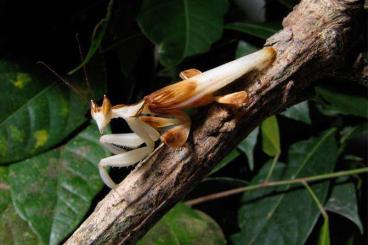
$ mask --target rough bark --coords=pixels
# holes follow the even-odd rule
[[[68,244],[132,244],[145,234],[150,227],[199,183],[222,158],[254,128],[269,116],[283,110],[287,107],[306,98],[306,92],[316,80],[333,75],[338,70],[349,65],[349,60],[354,60],[352,51],[355,47],[355,42],[361,31],[359,24],[361,22],[360,15],[363,9],[363,2],[355,0],[303,0],[284,20],[282,30],[267,40],[266,46],[273,46],[277,51],[277,57],[272,66],[262,74],[253,74],[240,80],[236,89],[243,88],[250,94],[250,102],[241,108],[237,109],[216,105],[202,109],[200,114],[205,116],[194,118],[191,135],[185,146],[179,149],[171,149],[165,146],[151,159],[131,172],[117,188],[113,190],[100,202],[95,210],[65,243]]]

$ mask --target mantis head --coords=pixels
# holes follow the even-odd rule
[[[102,106],[98,106],[92,99],[91,102],[91,116],[96,122],[99,129],[100,133],[103,133],[104,128],[110,123],[111,119],[116,118],[121,118],[127,120],[132,117],[136,117],[143,108],[144,104],[144,100],[143,100],[136,104],[132,105],[127,105],[121,104],[112,106],[110,100],[104,95]]]
[[[91,109],[90,107],[92,117],[96,122],[99,129],[100,133],[103,133],[104,128],[109,124],[112,118],[112,107],[111,103],[108,98],[104,95],[102,106],[98,106],[92,99],[91,102]]]

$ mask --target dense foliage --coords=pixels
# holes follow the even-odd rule
[[[88,110],[89,98],[100,99],[105,91],[114,104],[133,103],[148,93],[178,79],[178,72],[191,67],[205,70],[259,49],[267,38],[281,28],[281,22],[296,2],[292,0],[268,1],[263,9],[250,1],[202,0],[82,1],[71,4],[61,1],[43,3],[5,0],[0,5],[0,15],[3,35],[0,44],[0,244],[59,244],[68,237],[109,190],[103,186],[96,167],[100,159],[110,154],[98,144],[99,133],[95,125],[91,125]],[[267,119],[223,159],[206,179],[188,196],[187,200],[244,186],[248,188],[237,194],[202,203],[192,207],[180,203],[166,214],[138,244],[331,244],[362,244],[367,237],[367,182],[364,175],[353,175],[355,168],[367,173],[367,134],[368,102],[366,87],[347,80],[325,80],[316,82],[309,99]],[[112,123],[112,132],[125,132],[127,128],[123,121],[117,120]],[[117,181],[122,179],[131,169],[112,169],[111,173]],[[36,61],[42,61],[67,78],[64,82]],[[83,58],[81,59],[75,33],[78,33]],[[264,181],[277,184],[263,188]],[[346,171],[338,178],[332,173]],[[315,177],[319,181],[308,181]]]

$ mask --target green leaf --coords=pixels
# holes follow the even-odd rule
[[[225,29],[239,31],[262,39],[266,39],[274,34],[279,30],[282,28],[274,24],[266,23],[251,23],[237,22],[235,23],[230,23],[225,26]]]
[[[357,125],[343,128],[340,132],[341,136],[340,141],[340,153],[344,152],[345,148],[349,145],[350,141],[358,137],[363,137],[365,136],[363,135],[368,133],[368,123],[365,123]],[[358,156],[348,155],[344,155],[344,159],[347,160],[349,159],[355,161],[359,158]],[[360,161],[364,161],[362,160],[357,160]]]
[[[250,170],[253,171],[254,167],[254,158],[253,153],[255,146],[257,142],[257,135],[258,137],[259,128],[257,127],[238,145],[238,147],[242,152],[246,154],[247,157]]]
[[[179,203],[164,216],[138,243],[138,245],[163,245],[170,244],[174,245],[177,244],[184,245],[189,244],[198,244],[215,245],[226,244],[223,233],[218,225],[211,217],[200,211],[194,210],[183,204]]]
[[[2,245],[29,245],[42,244],[31,230],[26,222],[22,220],[16,212],[12,204],[10,194],[10,188],[9,184],[7,180],[8,174],[8,167],[0,167],[0,240]]]
[[[86,121],[85,114],[88,104],[87,100],[83,100],[80,96],[65,88],[61,82],[49,83],[45,83],[32,74],[19,66],[2,60],[0,63],[0,156],[0,164],[12,162],[24,159],[44,151],[54,146],[63,140]]]
[[[234,149],[219,162],[213,169],[210,173],[210,175],[218,171],[224,167],[235,159],[240,155],[240,152],[238,150]]]
[[[363,234],[363,226],[359,217],[357,205],[357,199],[353,182],[345,182],[346,178],[342,179],[339,179],[337,185],[333,186],[332,193],[325,207],[329,211],[333,212],[342,216],[348,219],[356,224],[362,234]]]
[[[293,106],[289,108],[285,111],[280,114],[282,115],[289,118],[306,123],[307,124],[311,124],[311,120],[309,114],[309,109],[307,100]]]
[[[364,134],[368,132],[368,123],[364,123],[362,124],[350,127],[346,127],[342,130],[341,131],[341,137],[340,142],[341,144],[345,144],[349,142],[349,140],[350,140],[363,135]]]
[[[76,228],[87,212],[94,196],[100,191],[102,184],[97,169],[97,165],[101,158],[106,157],[107,153],[102,149],[98,142],[99,133],[95,126],[91,126],[82,132],[64,146],[14,164],[9,167],[9,181],[11,188],[11,194],[13,202],[17,210],[23,219],[27,221],[32,229],[43,242],[47,244],[57,244]]]
[[[272,157],[277,155],[280,154],[281,150],[280,141],[279,129],[277,120],[276,116],[271,116],[262,122],[261,126],[262,138],[262,150],[268,155]]]
[[[254,52],[258,50],[259,48],[247,42],[243,41],[239,41],[238,44],[236,51],[235,58],[239,58],[243,56],[247,55]]]
[[[112,14],[113,0],[110,0],[108,5],[107,8],[107,12],[105,18],[104,18],[99,22],[97,24],[94,29],[91,39],[91,44],[86,56],[81,63],[75,68],[68,72],[68,75],[72,75],[86,65],[92,58],[101,45],[102,42],[105,36],[108,25]]]
[[[10,191],[9,193],[10,187],[7,179],[8,177],[8,168],[6,167],[0,167],[0,214],[8,207],[10,200]]]
[[[233,244],[240,244],[244,245],[249,244],[273,244],[286,245],[302,244],[306,241],[320,214],[320,211],[315,202],[310,196],[307,190],[301,186],[293,185],[285,185],[277,187],[271,187],[245,193],[242,199],[242,206],[237,214],[241,232],[232,236]],[[297,142],[291,146],[288,156],[289,160],[287,165],[277,162],[271,179],[283,180],[299,178],[318,175],[332,172],[336,162],[338,149],[334,135],[335,129],[331,129],[318,138],[312,138],[306,141]],[[328,192],[329,182],[321,182],[310,185],[318,198],[322,203],[326,200]],[[271,166],[271,162],[269,162],[251,182],[251,185],[256,184],[263,183]]]
[[[165,66],[172,66],[178,64],[186,57],[202,53],[207,51],[213,43],[221,37],[223,29],[223,18],[228,6],[227,0],[210,0],[206,1],[188,0],[173,0],[169,1],[153,0],[144,0],[138,16],[138,22],[142,30],[146,36],[159,46],[159,54],[160,62]]]
[[[368,100],[366,97],[355,95],[349,94],[346,92],[343,93],[338,91],[321,87],[316,87],[316,91],[318,95],[322,97],[327,103],[323,106],[325,110],[329,110],[331,115],[335,114],[333,113],[348,115],[352,115],[360,117],[368,118]]]
[[[329,221],[328,219],[324,219],[324,222],[319,235],[319,239],[318,244],[321,245],[330,245],[330,238],[329,225]]]

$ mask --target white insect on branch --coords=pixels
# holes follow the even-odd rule
[[[102,159],[98,165],[100,174],[105,184],[112,188],[116,185],[107,173],[106,167],[123,167],[135,164],[143,160],[154,150],[155,142],[159,139],[165,144],[171,147],[181,147],[187,140],[190,130],[191,120],[183,109],[203,106],[213,102],[235,106],[237,106],[247,103],[248,99],[248,94],[244,91],[240,91],[224,95],[214,95],[217,91],[244,75],[255,70],[262,70],[272,63],[276,55],[275,50],[271,47],[266,47],[256,52],[214,68],[203,73],[195,69],[186,70],[180,73],[181,81],[165,87],[146,96],[139,103],[132,105],[120,105],[112,106],[108,98],[104,95],[102,106],[98,106],[91,100],[91,113],[92,117],[96,122],[101,134],[112,118],[123,118],[134,133],[124,134],[116,134],[104,135],[100,138],[100,142],[106,146],[110,151],[116,155]],[[126,152],[125,148],[132,149]]]

